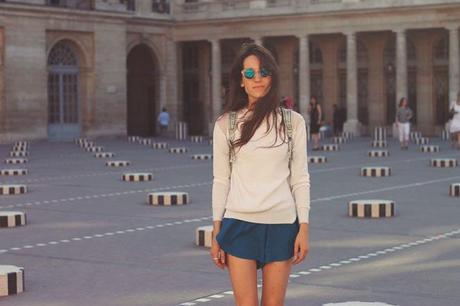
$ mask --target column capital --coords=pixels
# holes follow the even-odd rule
[[[210,38],[206,40],[212,44],[216,44],[220,43],[221,39],[217,38]]]
[[[460,27],[460,25],[458,24],[449,24],[445,26],[446,29],[450,31],[458,31]]]
[[[355,38],[357,34],[357,32],[352,30],[347,30],[342,32],[348,39],[348,37],[352,37]]]
[[[254,43],[261,45],[263,44],[263,41],[264,37],[262,36],[254,36],[250,38],[254,41]]]
[[[406,34],[407,30],[406,28],[394,28],[392,29],[391,30],[391,31],[397,34]]]
[[[298,39],[300,40],[301,39],[308,39],[308,37],[312,34],[308,33],[301,33],[293,35]]]

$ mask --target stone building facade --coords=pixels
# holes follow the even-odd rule
[[[396,104],[401,97],[407,97],[416,114],[413,127],[427,135],[438,134],[446,120],[449,101],[454,100],[459,89],[459,48],[460,0],[211,0],[192,1],[188,0],[0,0],[0,143],[21,139],[70,139],[78,136],[127,135],[151,136],[155,134],[155,119],[161,108],[166,107],[172,116],[172,125],[178,121],[187,121],[191,134],[208,134],[210,126],[221,110],[230,67],[236,53],[243,42],[254,41],[263,44],[276,55],[281,75],[281,95],[293,97],[298,111],[306,117],[309,97],[315,95],[324,108],[324,120],[331,123],[333,103],[347,108],[346,130],[366,135],[374,125],[392,125]]]

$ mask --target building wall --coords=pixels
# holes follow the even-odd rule
[[[94,35],[95,41],[95,64],[96,78],[94,94],[94,102],[93,123],[87,134],[90,135],[117,135],[126,133],[126,114],[127,110],[126,103],[126,60],[127,56],[126,49],[126,30],[124,24],[106,24],[102,23],[95,25]]]
[[[4,58],[5,92],[5,107],[6,111],[4,131],[1,136],[3,141],[20,138],[26,136],[33,138],[46,138],[47,132],[47,76],[46,53],[46,34],[43,21],[33,18],[24,19],[12,16],[4,19],[4,38],[6,42]]]
[[[46,139],[48,122],[48,94],[47,90],[48,68],[47,64],[48,54],[56,43],[63,40],[69,41],[73,45],[78,57],[80,74],[79,84],[80,116],[82,136],[126,135],[127,112],[126,81],[127,72],[126,61],[129,49],[147,40],[159,64],[158,91],[158,99],[151,103],[158,103],[157,110],[162,106],[167,106],[175,123],[177,115],[177,90],[170,77],[177,79],[176,50],[168,25],[158,26],[149,22],[128,23],[124,16],[112,16],[111,14],[76,11],[74,16],[69,16],[64,8],[62,14],[59,9],[51,8],[45,11],[40,7],[31,7],[30,11],[23,6],[19,10],[0,11],[0,142],[8,142],[20,139]]]
[[[3,135],[5,130],[6,110],[4,91],[4,50],[5,46],[4,35],[4,28],[0,27],[0,135]]]
[[[170,16],[161,16],[151,11],[150,1],[137,1],[136,12],[129,12],[117,1],[96,1],[96,11],[84,11],[40,6],[45,0],[28,0],[29,6],[8,1],[0,6],[0,142],[22,139],[47,139],[48,109],[47,82],[47,57],[53,46],[63,38],[75,45],[80,62],[80,92],[82,136],[115,135],[126,135],[127,111],[126,59],[130,49],[141,43],[147,44],[156,58],[158,69],[158,110],[163,106],[167,107],[172,117],[172,126],[178,120],[183,120],[183,109],[188,97],[183,96],[180,45],[192,41],[203,41],[200,56],[200,97],[206,127],[213,123],[212,94],[213,83],[210,40],[219,38],[221,47],[238,43],[250,39],[258,39],[272,45],[278,55],[281,76],[280,95],[298,96],[296,75],[292,71],[297,64],[295,55],[297,51],[299,38],[305,35],[320,48],[323,56],[322,75],[323,106],[326,122],[332,121],[332,104],[340,104],[340,70],[346,73],[346,64],[339,62],[338,51],[346,45],[346,33],[355,31],[357,39],[368,50],[368,109],[370,126],[386,124],[387,107],[384,52],[386,42],[395,37],[395,30],[401,28],[406,30],[417,51],[416,63],[417,81],[417,128],[427,134],[437,133],[435,85],[438,70],[433,63],[433,47],[446,32],[445,27],[460,24],[460,4],[455,1],[444,1],[423,6],[421,1],[411,1],[407,7],[390,0],[396,5],[372,4],[368,1],[345,5],[339,1],[329,4],[300,7],[280,7],[276,10],[268,8],[233,10],[223,10],[219,2],[211,1],[205,2],[205,9],[194,14],[185,14],[179,3],[172,9],[178,11],[173,22]]]

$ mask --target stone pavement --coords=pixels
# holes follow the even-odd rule
[[[21,165],[0,165],[1,169],[26,168],[28,175],[14,177],[0,176],[0,183],[19,183],[27,185],[29,191],[23,195],[0,196],[0,210],[24,211],[27,215],[27,226],[0,229],[0,264],[22,266],[25,270],[25,292],[0,299],[0,305],[17,306],[123,305],[130,306],[144,305],[161,306],[192,305],[234,305],[228,274],[214,267],[205,248],[195,246],[195,229],[199,226],[211,224],[211,208],[212,160],[191,160],[191,154],[211,153],[212,147],[207,143],[196,143],[166,139],[170,146],[186,146],[189,150],[184,154],[170,154],[164,149],[154,149],[122,139],[95,138],[95,143],[116,154],[113,160],[130,160],[132,165],[124,168],[105,167],[105,159],[98,159],[73,143],[31,142],[29,163]],[[311,306],[350,301],[375,302],[407,306],[460,305],[460,198],[449,196],[449,184],[460,182],[460,168],[434,168],[429,166],[431,157],[448,157],[460,160],[460,153],[439,139],[432,139],[431,143],[440,145],[440,153],[421,153],[413,143],[408,151],[400,151],[396,140],[389,140],[390,157],[368,157],[370,138],[358,138],[340,146],[342,150],[329,152],[309,152],[310,156],[325,155],[329,162],[322,164],[310,164],[312,184],[311,237],[311,250],[305,262],[293,268],[286,300],[286,306]],[[358,199],[385,199],[395,201],[395,217],[384,219],[360,219],[347,217],[347,202]],[[189,193],[192,202],[183,206],[147,206],[147,194],[151,191],[183,191]],[[361,166],[391,166],[391,177],[360,177]],[[123,182],[120,176],[125,172],[153,172],[154,180],[146,182]],[[8,156],[11,145],[1,145],[0,152],[1,161]]]

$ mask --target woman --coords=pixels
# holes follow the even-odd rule
[[[312,96],[307,110],[310,116],[310,132],[312,137],[313,143],[313,150],[315,151],[320,149],[320,142],[319,144],[320,139],[319,132],[321,121],[322,113],[321,106],[318,104],[316,96]]]
[[[257,272],[259,268],[263,270],[262,306],[283,305],[288,281],[292,265],[303,261],[308,251],[309,230],[308,226],[310,203],[310,180],[307,166],[306,135],[305,121],[300,114],[291,110],[292,136],[292,155],[288,155],[288,141],[280,109],[278,68],[273,57],[267,49],[256,44],[244,44],[231,70],[230,77],[229,93],[223,113],[215,122],[213,136],[213,174],[212,203],[214,224],[212,245],[210,255],[216,266],[222,269],[228,267],[237,306],[258,306]],[[229,141],[229,112],[236,112],[236,126],[233,141]]]
[[[407,150],[408,148],[410,129],[410,121],[413,116],[412,110],[408,106],[408,100],[404,97],[400,98],[399,107],[397,111],[395,120],[399,131],[399,138],[401,150]]]
[[[453,103],[449,111],[453,113],[453,116],[450,123],[450,132],[453,138],[453,140],[456,149],[460,150],[460,91],[457,96],[457,100]]]

